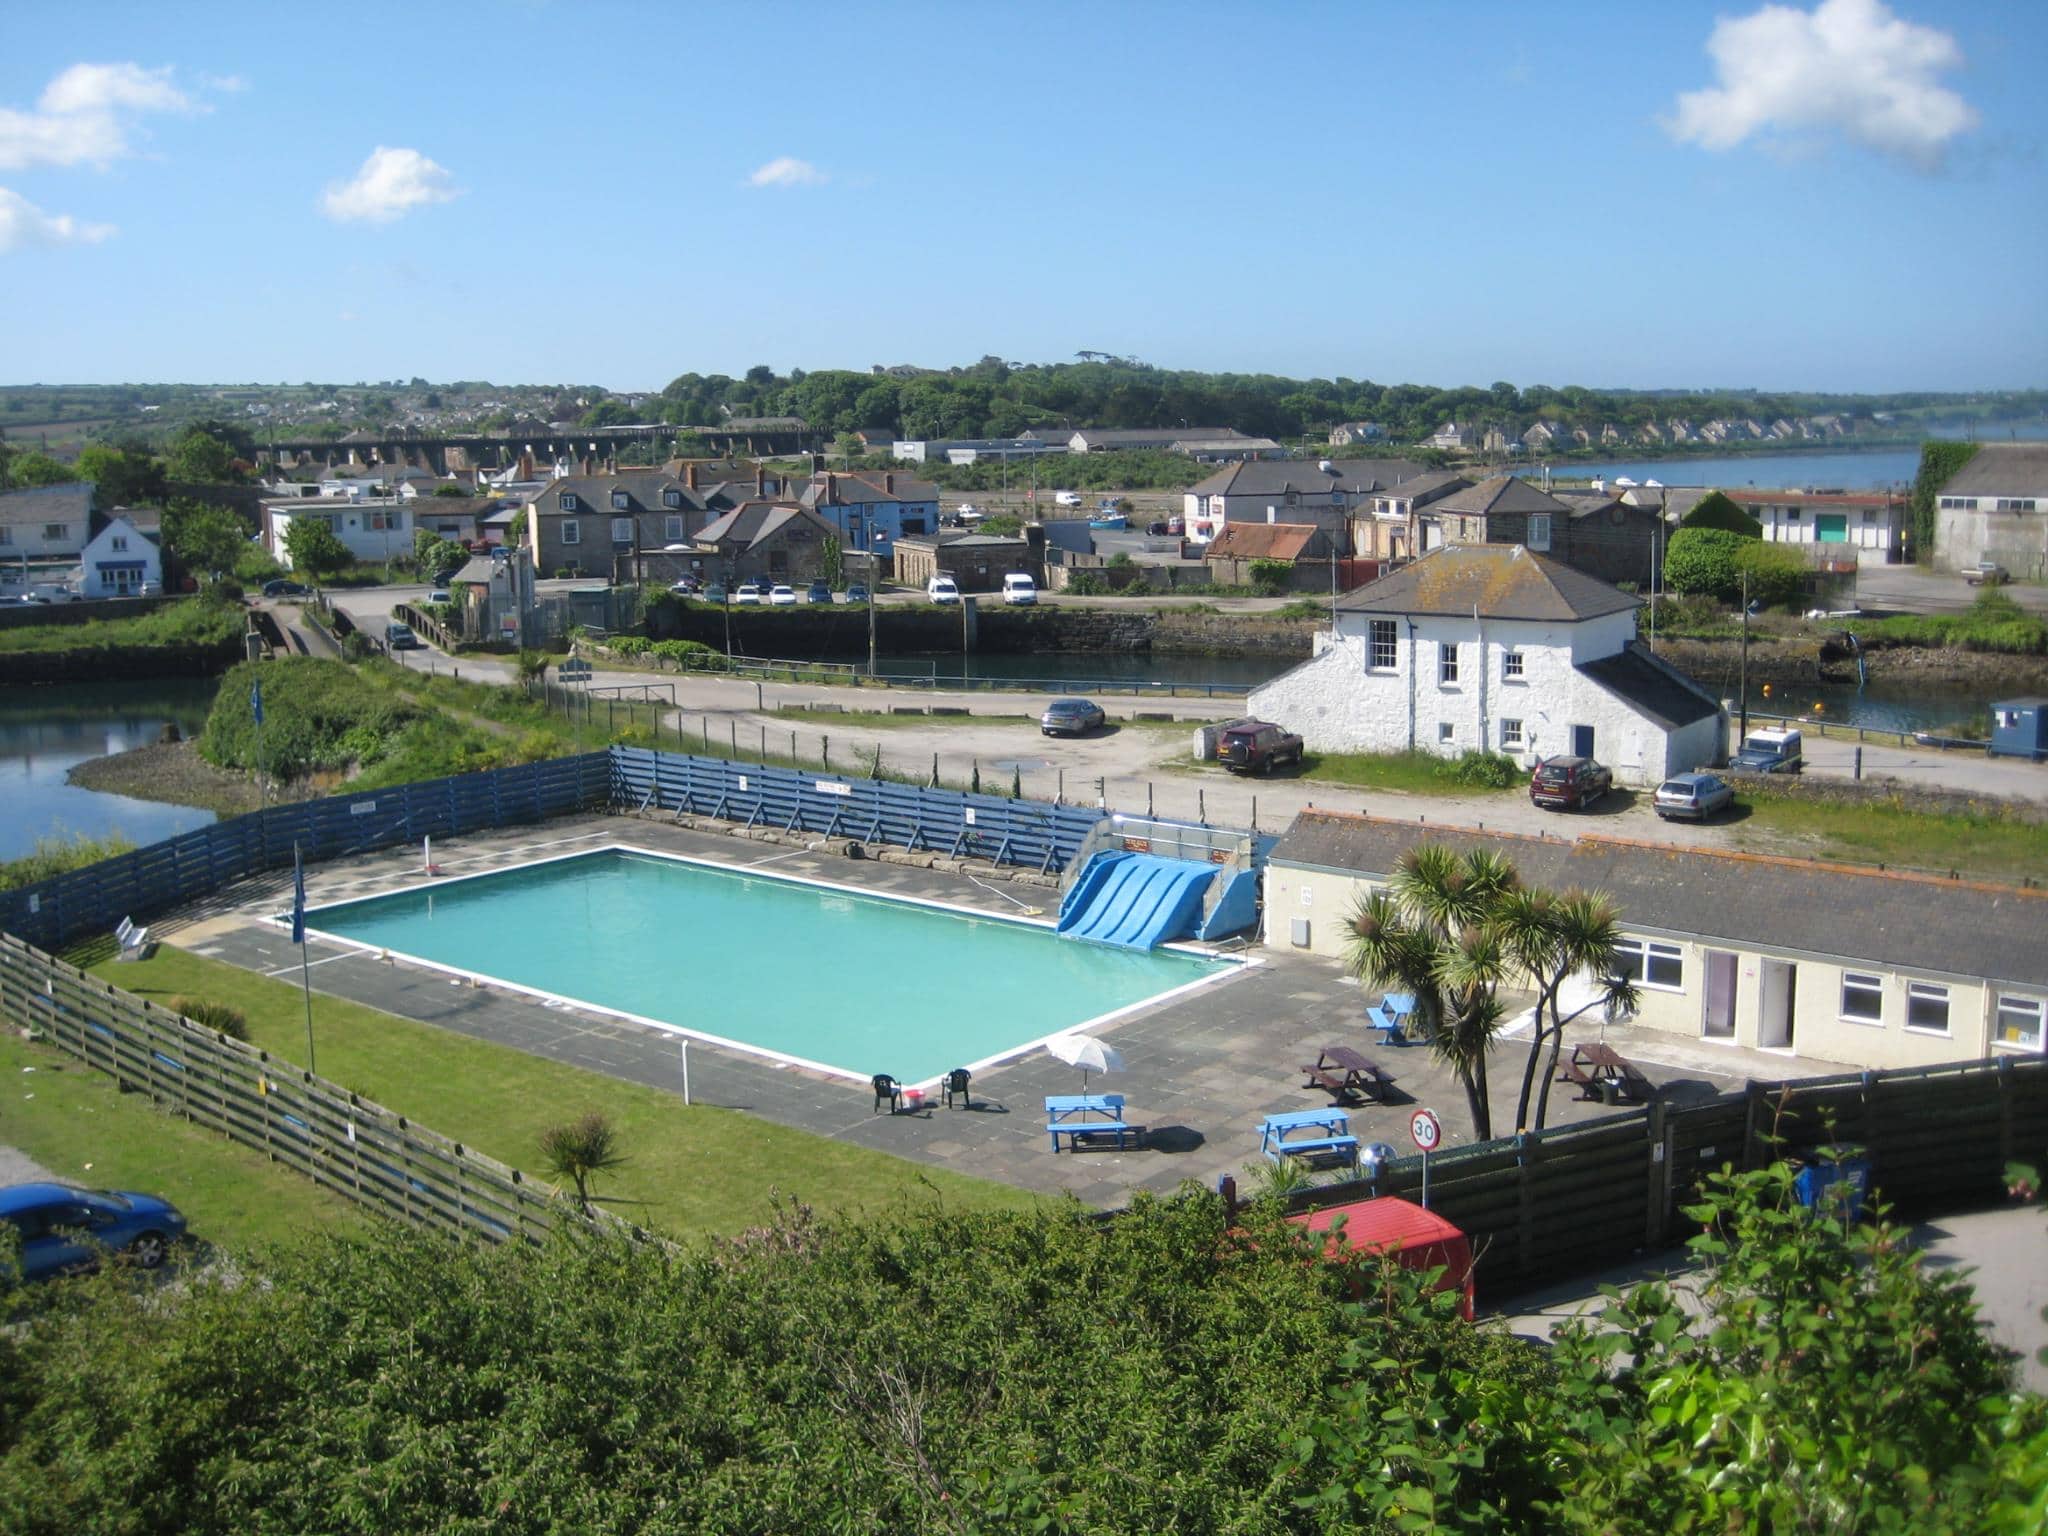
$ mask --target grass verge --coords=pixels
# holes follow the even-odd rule
[[[288,1241],[313,1231],[344,1232],[371,1219],[367,1213],[286,1167],[186,1120],[156,1109],[145,1094],[122,1093],[110,1078],[50,1046],[28,1042],[10,1031],[0,1037],[0,1074],[9,1090],[0,1111],[0,1138],[62,1179],[96,1187],[137,1189],[171,1199],[190,1219],[194,1236],[238,1253],[263,1243]]]
[[[316,992],[312,1001],[320,1075],[530,1174],[542,1173],[538,1139],[548,1127],[596,1110],[611,1119],[628,1162],[598,1182],[595,1192],[620,1214],[680,1238],[737,1232],[767,1222],[771,1190],[793,1196],[831,1215],[941,1201],[957,1208],[1014,1209],[1035,1204],[1038,1196],[714,1107],[684,1105],[676,1094],[540,1058]],[[304,1007],[299,986],[165,946],[146,961],[95,966],[105,978],[154,1001],[185,994],[233,1006],[247,1017],[249,1043],[292,1061],[304,1058]]]
[[[1279,778],[1444,797],[1487,798],[1526,790],[1526,783],[1501,788],[1464,782],[1444,771],[1456,762],[1422,752],[1384,754],[1306,753],[1299,772],[1282,770],[1275,775]],[[1198,763],[1190,759],[1177,759],[1169,765],[1199,774],[1222,774],[1228,771],[1217,763]]]
[[[1748,811],[1739,835],[1745,843],[1758,835],[1775,845],[1758,851],[1786,852],[1795,843],[1796,851],[1845,862],[1870,863],[1998,881],[2043,877],[2048,871],[2048,826],[1994,817],[1933,814],[1878,804],[1845,805],[1786,798],[1741,796],[1737,803]]]

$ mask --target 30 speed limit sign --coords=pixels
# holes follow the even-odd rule
[[[1411,1118],[1411,1135],[1416,1146],[1425,1154],[1435,1150],[1441,1139],[1441,1125],[1431,1109],[1419,1109]]]

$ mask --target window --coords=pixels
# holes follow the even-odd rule
[[[2044,1017],[2048,1017],[2048,1003],[2042,999],[2000,995],[1997,1000],[1993,1037],[1997,1043],[2041,1051],[2044,1044]]]
[[[1444,721],[1438,723],[1438,741],[1446,745],[1454,742],[1454,725],[1450,722]]]
[[[379,510],[366,513],[365,527],[372,531],[390,531],[398,529],[401,525],[401,520],[395,512]]]
[[[614,490],[611,497],[611,503],[614,509],[623,511],[631,509],[630,497],[626,492]]]
[[[611,523],[611,538],[614,545],[630,547],[634,541],[634,524],[632,518],[612,518]]]
[[[1523,654],[1518,650],[1504,651],[1502,658],[1503,679],[1507,681],[1520,681],[1525,679],[1524,660]]]
[[[558,496],[558,507],[561,512],[574,512],[580,509],[577,496],[573,493],[564,492]]]
[[[682,503],[682,496],[680,491],[671,489],[664,492],[663,501],[665,506],[672,507],[680,507]]]
[[[1520,750],[1524,745],[1523,722],[1518,719],[1503,719],[1500,723],[1501,745],[1504,750]]]
[[[43,532],[43,537],[46,542],[62,542],[68,540],[68,524],[60,523],[45,524]]]
[[[1796,507],[1785,509],[1784,517],[1787,522],[1794,523],[1800,522],[1802,517],[1802,510]]]
[[[1931,983],[1911,982],[1907,989],[1907,1028],[1943,1034],[1949,1033],[1949,989],[1945,986]]]
[[[1847,1021],[1874,1024],[1882,1024],[1883,983],[1881,977],[1863,973],[1843,972],[1840,1017]]]
[[[1681,990],[1683,986],[1683,953],[1677,946],[1636,939],[1622,939],[1616,945],[1616,974],[1649,987],[1664,990]]]
[[[577,520],[567,519],[562,522],[560,530],[560,543],[572,546],[580,543],[580,526]]]
[[[2030,512],[2036,509],[2036,502],[2030,499],[2020,499],[2000,498],[1997,502],[1996,510],[2000,512]]]
[[[1528,521],[1528,548],[1533,551],[1543,552],[1551,549],[1551,514],[1531,514]]]
[[[111,540],[111,549],[116,552],[125,552],[128,547],[128,541],[126,535],[114,535]]]
[[[12,545],[12,528],[0,525],[0,546],[8,545]]]
[[[1459,680],[1459,670],[1458,647],[1455,643],[1440,643],[1438,647],[1439,657],[1439,686],[1455,686]]]
[[[664,537],[669,542],[681,542],[684,538],[684,519],[678,515],[665,518]]]
[[[1398,663],[1396,623],[1391,620],[1371,620],[1369,626],[1369,649],[1368,664],[1371,669],[1394,669]]]

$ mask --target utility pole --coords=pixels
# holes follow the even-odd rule
[[[871,679],[877,675],[877,614],[879,573],[872,543],[872,531],[870,531],[867,553],[867,566],[869,578],[867,603],[868,613],[868,672]]]
[[[1741,574],[1742,623],[1739,671],[1739,708],[1738,751],[1747,739],[1747,657],[1749,645],[1749,628],[1750,608],[1748,590],[1748,574],[1746,568]]]

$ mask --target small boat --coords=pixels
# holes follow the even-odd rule
[[[1119,530],[1128,528],[1127,516],[1119,513],[1099,513],[1088,518],[1088,526],[1092,529]]]

